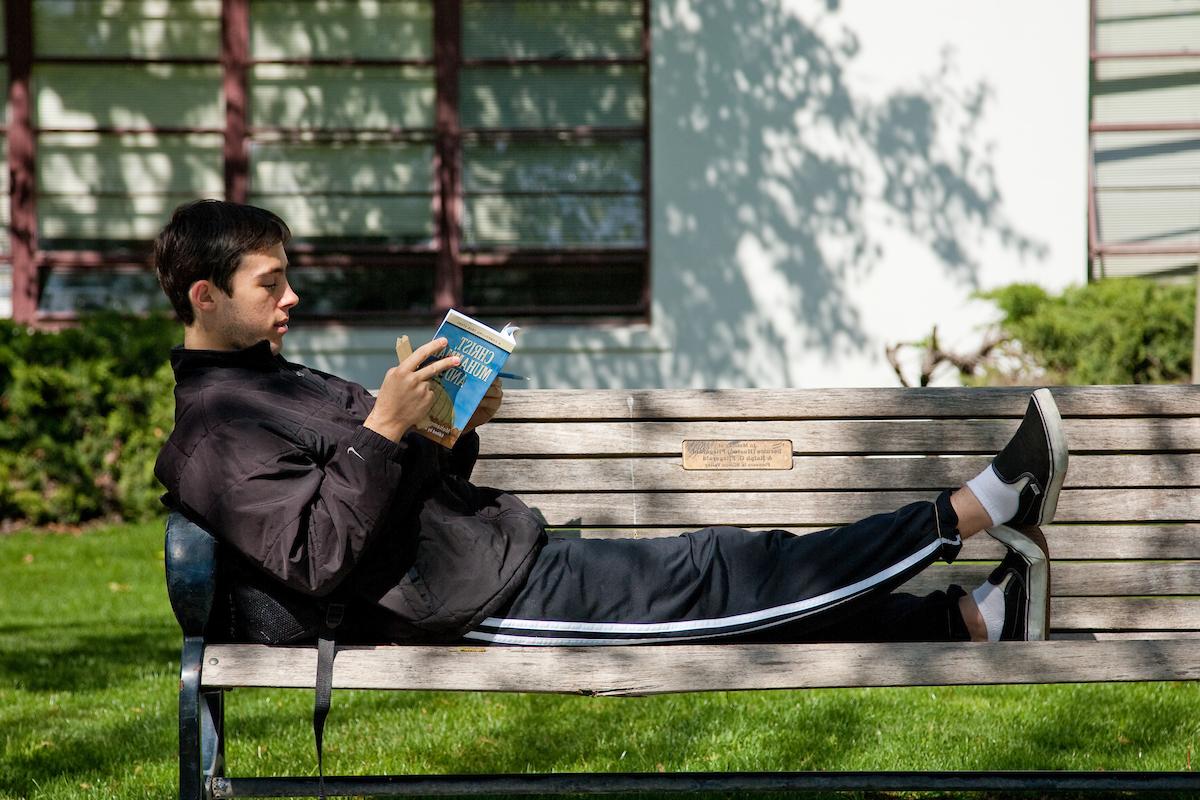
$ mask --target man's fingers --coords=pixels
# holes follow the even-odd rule
[[[438,374],[450,368],[458,365],[460,361],[460,357],[456,355],[452,355],[438,360],[414,372],[414,377],[422,381],[428,381]]]
[[[405,368],[416,372],[421,363],[443,349],[448,345],[448,340],[443,337],[432,340],[413,351],[412,355],[402,361],[400,365]]]

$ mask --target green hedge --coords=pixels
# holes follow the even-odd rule
[[[57,332],[31,331],[7,321],[0,321],[0,520],[19,520],[36,524],[73,523],[99,518],[142,519],[161,510],[158,498],[162,490],[153,477],[153,466],[159,447],[173,424],[173,379],[169,364],[169,348],[180,340],[180,327],[165,317],[135,319],[105,314],[85,317],[79,326]]]
[[[1196,293],[1194,282],[1165,283],[1136,278],[1109,279],[1067,289],[1060,295],[1053,295],[1032,284],[1015,284],[981,295],[996,302],[1004,314],[1001,326],[1005,334],[1018,341],[1025,355],[1047,372],[1047,382],[1072,385],[1165,383],[1190,382]]]

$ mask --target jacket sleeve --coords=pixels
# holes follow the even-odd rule
[[[462,434],[451,450],[447,451],[440,448],[440,462],[443,469],[465,480],[470,480],[480,449],[480,441],[478,433],[473,430]],[[321,373],[333,383],[337,383],[348,396],[347,406],[366,417],[373,408],[376,398],[360,385],[351,383],[334,376]]]
[[[407,447],[360,426],[348,441],[337,442],[332,453],[317,455],[291,441],[286,433],[255,421],[225,423],[209,431],[190,458],[180,481],[179,499],[210,525],[217,536],[292,588],[317,596],[332,592],[377,537],[394,503],[411,504],[420,488],[417,475],[405,475],[402,459]]]
[[[461,478],[469,481],[480,450],[480,439],[478,433],[473,430],[462,435],[449,452],[447,463],[448,471]]]

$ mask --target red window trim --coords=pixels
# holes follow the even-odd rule
[[[223,151],[226,200],[245,204],[249,194],[248,88],[249,29],[249,0],[222,0],[221,39],[222,86],[226,104],[226,125]]]

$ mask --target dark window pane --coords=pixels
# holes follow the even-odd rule
[[[482,139],[465,143],[463,153],[463,183],[466,192],[542,191],[613,191],[641,193],[643,185],[643,144],[641,140],[575,140],[569,141],[535,140]]]
[[[252,67],[250,77],[250,117],[252,126],[269,128],[330,129],[365,129],[382,130],[394,128],[423,129],[433,128],[435,91],[432,67],[366,66],[343,67],[322,65],[308,66],[261,64]]]
[[[99,269],[75,270],[55,269],[46,276],[46,281],[37,309],[44,313],[66,313],[103,310],[114,310],[138,313],[154,310],[169,311],[170,307],[152,272]]]
[[[32,88],[35,104],[36,125],[45,128],[91,129],[101,125],[144,129],[151,126],[221,128],[226,123],[221,91],[221,69],[219,65],[167,64],[35,64],[32,69]]]
[[[614,309],[623,309],[625,313],[632,313],[641,302],[645,280],[645,265],[636,263],[591,266],[567,265],[527,267],[464,266],[464,297],[467,307],[478,308],[520,310],[524,313],[555,312],[587,314],[614,313]]]
[[[336,315],[343,312],[380,312],[427,313],[432,308],[433,288],[433,263],[427,266],[352,267],[343,268],[325,267],[293,267],[288,270],[289,281],[302,300],[292,313],[296,318],[319,315]]]
[[[640,195],[628,196],[564,194],[547,196],[469,196],[464,203],[463,247],[527,247],[546,248],[579,247],[635,248],[645,246],[643,200]]]
[[[463,50],[465,58],[541,58],[636,57],[641,55],[642,3],[636,0],[465,0],[463,4]]]
[[[645,101],[642,84],[642,66],[612,66],[569,65],[557,66],[524,65],[512,67],[464,68],[460,81],[460,115],[464,128],[567,128],[579,126],[608,127],[636,127],[642,125],[645,117]]]
[[[40,244],[43,249],[144,249],[179,204],[203,197],[222,197],[224,193],[222,166],[222,138],[220,134],[101,134],[86,131],[39,134],[37,155],[38,217]]]
[[[145,57],[210,57],[216,60],[220,52],[221,0],[172,0],[168,2],[101,2],[94,0],[34,0],[32,11],[34,30],[33,38],[38,56],[76,56],[83,55]]]
[[[251,204],[267,208],[280,215],[292,230],[295,243],[340,245],[369,244],[419,245],[428,243],[434,235],[430,196],[336,196],[251,192],[249,199]]]
[[[262,59],[347,57],[364,58],[426,59],[432,57],[432,0],[325,0],[319,3],[290,0],[253,0],[251,11],[251,46],[254,57]]]
[[[371,143],[331,144],[260,142],[251,146],[251,203],[272,209],[287,221],[298,243],[380,243],[412,245],[429,244],[434,236],[433,205],[433,146],[428,143]]]

